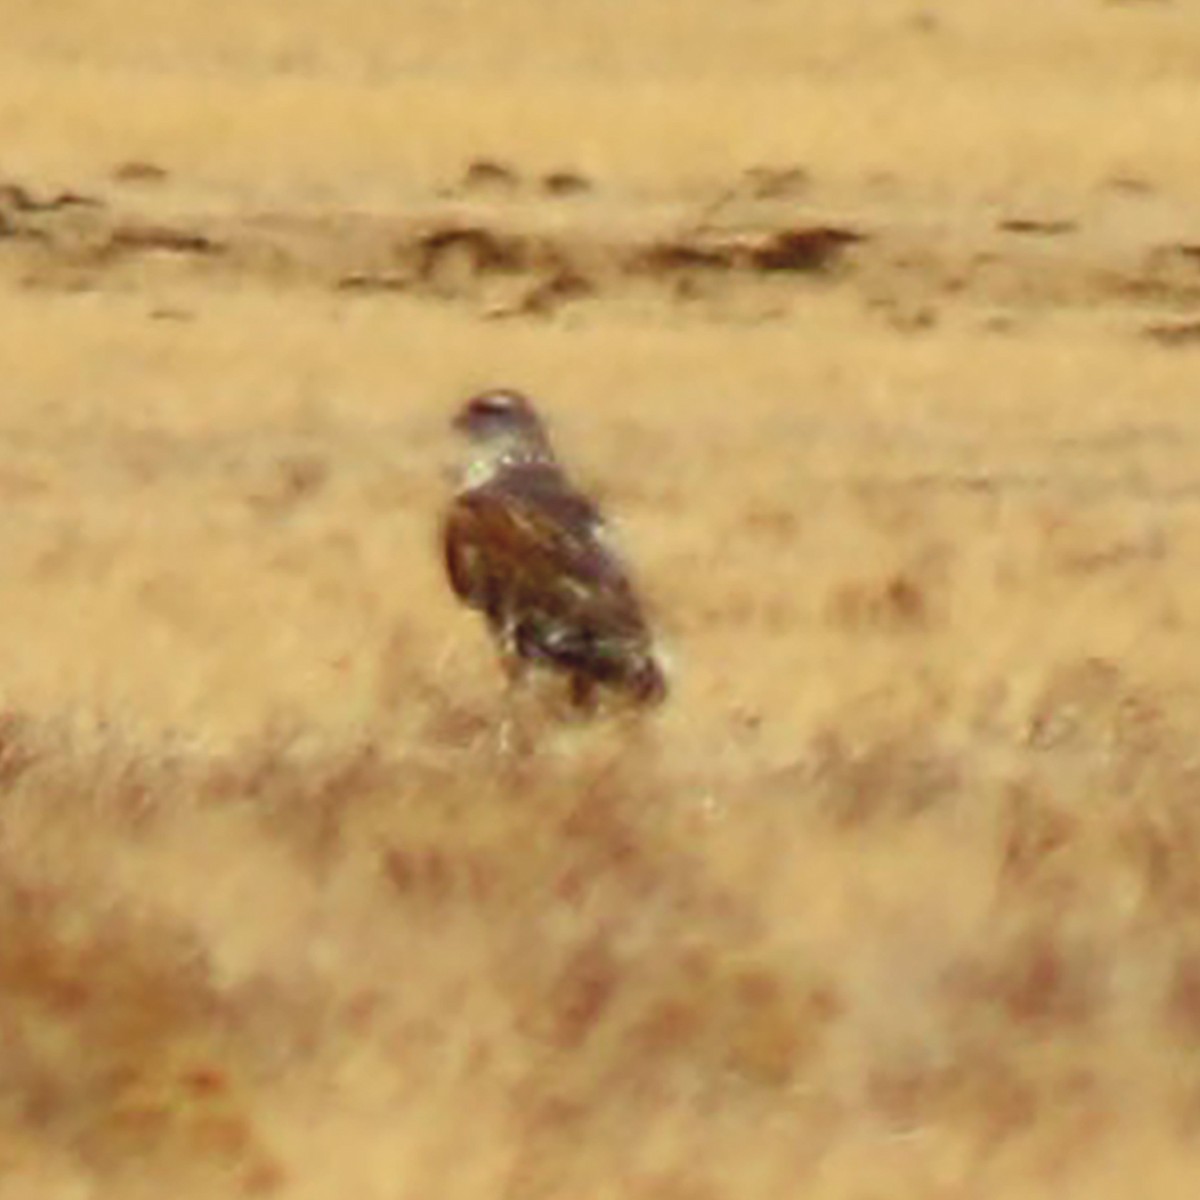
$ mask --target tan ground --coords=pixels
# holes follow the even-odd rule
[[[0,1198],[256,1196],[415,1200],[813,1200],[1194,1197],[1200,1187],[1200,211],[1200,11],[1187,2],[676,3],[263,0],[11,5],[0,44],[0,1065]],[[545,729],[529,758],[497,748],[500,676],[477,621],[450,602],[434,547],[456,400],[499,381],[543,397],[564,453],[617,519],[676,666],[672,702],[649,722]]]

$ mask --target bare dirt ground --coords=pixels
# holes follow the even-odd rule
[[[0,1198],[215,1196],[687,1200],[1195,1196],[1200,1182],[1200,403],[1200,13],[1183,1],[673,4],[275,1],[115,5],[73,0],[9,13],[0,47]],[[541,396],[567,458],[614,515],[675,664],[672,701],[647,721],[544,728],[528,757],[499,748],[500,676],[478,622],[451,603],[435,548],[456,401],[497,382]]]

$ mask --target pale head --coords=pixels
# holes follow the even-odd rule
[[[475,442],[488,443],[499,441],[525,441],[535,444],[546,444],[548,440],[544,425],[527,396],[515,390],[496,389],[480,393],[467,400],[454,419],[454,427]]]
[[[490,462],[552,460],[553,456],[545,427],[529,399],[520,392],[506,389],[495,389],[478,394],[467,400],[453,420],[454,428],[466,436],[484,459]]]

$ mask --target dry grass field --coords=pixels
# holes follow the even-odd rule
[[[6,14],[0,69],[0,1200],[267,1196],[293,1200],[995,1200],[1195,1197],[1200,1180],[1200,12],[1184,0],[673,3],[267,0],[59,0]],[[615,518],[674,664],[672,700],[648,719],[541,725],[528,754],[500,746],[501,676],[479,622],[452,603],[435,547],[457,401],[492,383],[541,397],[567,460]]]

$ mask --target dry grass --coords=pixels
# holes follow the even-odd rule
[[[1193,1196],[1200,1176],[1200,908],[1197,788],[1200,425],[1193,363],[1200,282],[1193,189],[1200,23],[1183,5],[1050,1],[1019,17],[995,0],[921,6],[704,4],[681,25],[677,4],[498,5],[357,3],[105,5],[80,1],[25,10],[4,30],[0,201],[0,614],[0,1197],[211,1196],[685,1200]],[[648,721],[540,728],[531,754],[499,750],[499,676],[478,624],[451,604],[433,545],[455,399],[493,382],[542,394],[566,455],[616,516],[676,665],[672,702]]]

